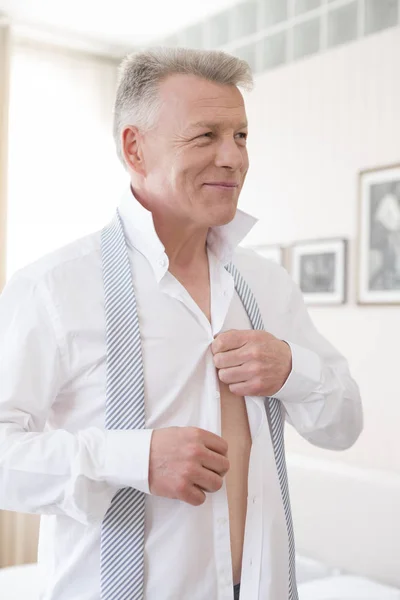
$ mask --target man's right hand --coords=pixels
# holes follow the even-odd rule
[[[206,498],[205,492],[214,492],[220,490],[223,484],[223,478],[229,469],[229,461],[227,457],[228,445],[224,439],[208,431],[194,427],[171,427],[153,430],[150,452],[149,479],[149,486],[151,494],[181,500],[194,506],[198,506],[204,503]]]

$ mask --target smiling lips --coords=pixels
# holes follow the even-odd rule
[[[231,182],[226,182],[220,181],[222,182],[217,182],[207,183],[204,185],[215,187],[229,189],[234,189],[238,187],[239,187],[237,183]]]

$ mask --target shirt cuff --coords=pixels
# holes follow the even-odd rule
[[[322,362],[319,356],[314,352],[285,340],[291,349],[292,355],[292,369],[288,378],[282,387],[273,397],[283,402],[300,403],[304,401],[309,395],[317,389],[321,381],[322,371]]]
[[[104,479],[113,485],[120,487],[131,487],[150,495],[149,484],[149,465],[151,441],[153,429],[138,429],[136,430],[111,430],[105,431],[106,439],[105,448]]]

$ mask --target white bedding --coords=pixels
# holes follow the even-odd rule
[[[364,578],[340,574],[339,572],[311,559],[298,557],[297,562],[297,570],[299,586],[299,594],[300,600],[400,600],[400,589],[392,588]],[[24,566],[0,569],[0,600],[39,600],[39,593],[41,576],[37,564]]]
[[[309,582],[299,585],[299,600],[400,600],[400,590],[383,585],[364,578],[344,575],[335,577],[322,579]]]
[[[37,565],[29,565],[0,569],[0,596],[1,600],[39,600],[40,578],[40,571]]]

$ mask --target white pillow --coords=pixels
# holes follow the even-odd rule
[[[309,558],[301,556],[296,556],[296,569],[297,583],[299,584],[317,579],[335,576],[340,574],[340,570],[331,568],[319,561]]]
[[[298,588],[300,600],[400,600],[400,589],[392,588],[364,578],[352,576],[339,576],[330,578],[318,580],[301,584]]]
[[[40,594],[40,587],[41,580],[39,567],[35,564],[18,566],[0,569],[0,594],[1,600],[39,600]]]

